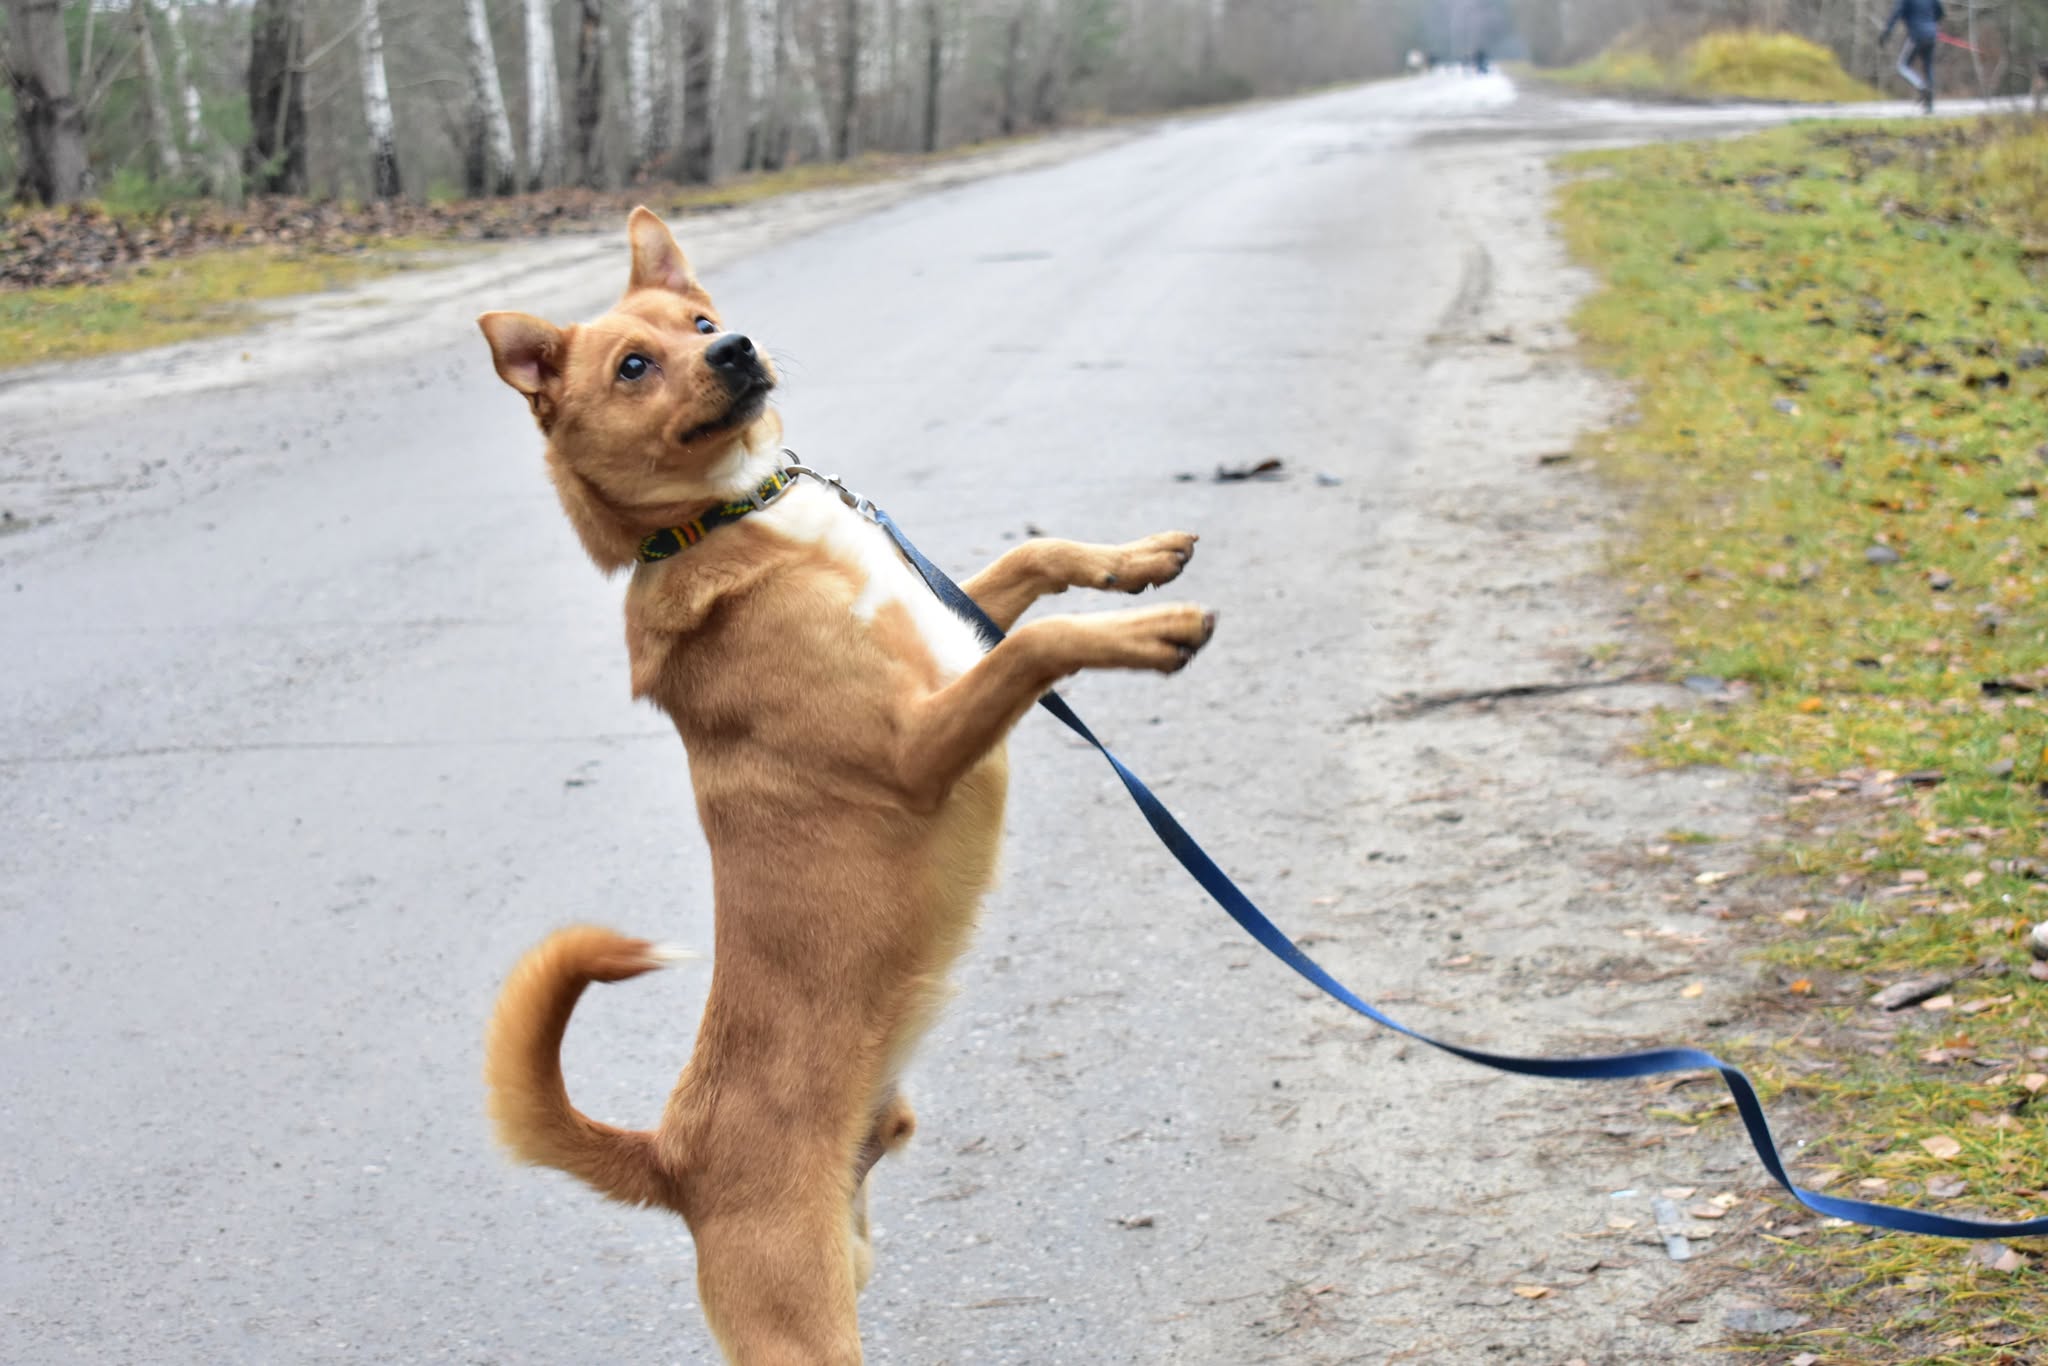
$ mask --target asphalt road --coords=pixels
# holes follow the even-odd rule
[[[54,500],[49,523],[0,541],[0,924],[7,1100],[0,1117],[0,1358],[21,1363],[708,1361],[684,1228],[667,1216],[609,1208],[560,1176],[509,1167],[482,1121],[478,1036],[501,972],[549,926],[580,919],[708,947],[709,877],[678,742],[657,715],[628,703],[617,588],[582,560],[541,474],[536,433],[473,332],[456,326],[250,384],[200,372],[137,403],[125,383],[150,361],[72,365],[6,451],[17,487],[67,467],[142,471],[142,491]],[[1425,917],[1487,933],[1488,888],[1533,876],[1568,941],[1576,864],[1534,873],[1562,799],[1537,779],[1449,820],[1414,811],[1451,767],[1511,773],[1527,737],[1474,721],[1397,755],[1345,720],[1410,685],[1485,681],[1506,660],[1540,668],[1612,628],[1577,582],[1597,520],[1583,511],[1501,534],[1532,502],[1520,455],[1471,427],[1477,384],[1491,384],[1511,438],[1561,441],[1600,401],[1543,353],[1571,296],[1541,228],[1544,140],[1621,135],[1612,106],[1516,102],[1505,81],[1447,78],[1366,88],[1168,124],[1064,163],[921,195],[705,269],[725,314],[778,357],[791,445],[879,497],[941,563],[968,570],[1033,529],[1097,540],[1188,526],[1205,538],[1180,593],[1221,609],[1218,641],[1180,678],[1086,678],[1069,695],[1277,914],[1299,925],[1387,892],[1409,899],[1323,936],[1369,989],[1399,982]],[[1381,1360],[1435,1341],[1429,1360],[1558,1360],[1551,1348],[1622,1342],[1660,1282],[1630,1283],[1577,1326],[1440,1251],[1500,1212],[1456,1205],[1479,1188],[1562,1187],[1522,1233],[1522,1265],[1566,1245],[1544,1218],[1600,1228],[1609,1172],[1535,1167],[1456,1064],[1421,1062],[1305,1001],[1156,852],[1101,764],[1035,720],[1017,738],[1006,878],[912,1081],[923,1131],[877,1173],[878,1274],[863,1307],[873,1359],[908,1362]],[[572,1095],[594,1115],[647,1124],[687,1054],[708,974],[702,966],[588,997],[568,1042]],[[1572,1003],[1464,987],[1413,997],[1467,1037],[1583,1037]],[[1646,777],[1600,777],[1622,722],[1585,719],[1586,847],[1623,841]],[[624,246],[568,288],[594,313],[624,281]],[[1275,457],[1291,477],[1268,485],[1211,483],[1215,466]],[[1452,335],[1520,307],[1515,349]],[[503,278],[463,310],[547,304]],[[1494,570],[1524,581],[1523,596],[1481,591]]]

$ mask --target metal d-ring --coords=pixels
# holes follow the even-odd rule
[[[783,453],[792,462],[785,466],[785,471],[793,475],[806,475],[826,485],[836,493],[844,504],[866,520],[873,522],[879,522],[879,510],[872,501],[850,489],[836,476],[825,474],[796,460],[794,452],[785,448]]]

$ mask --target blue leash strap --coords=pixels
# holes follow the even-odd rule
[[[1715,1070],[1727,1085],[1759,1159],[1772,1178],[1804,1206],[1824,1215],[1864,1225],[1910,1233],[1955,1238],[2004,1238],[2048,1235],[2048,1217],[2016,1222],[1983,1221],[1830,1196],[1796,1185],[1789,1177],[1752,1083],[1740,1069],[1702,1050],[1679,1047],[1579,1058],[1532,1058],[1495,1054],[1434,1039],[1382,1013],[1328,973],[1267,918],[1204,851],[1141,780],[1117,758],[1055,692],[1047,692],[1039,704],[1106,758],[1163,844],[1237,924],[1295,972],[1356,1013],[1409,1038],[1477,1064],[1513,1074],[1567,1080],[1622,1079],[1701,1069]],[[921,554],[886,513],[876,509],[875,518],[935,593],[951,610],[974,626],[989,648],[1000,642],[1005,635],[958,585]]]

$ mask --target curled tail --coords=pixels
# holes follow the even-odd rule
[[[653,1133],[623,1130],[589,1119],[570,1104],[560,1066],[559,1050],[569,1019],[584,988],[592,981],[618,982],[670,964],[690,954],[594,927],[580,926],[556,931],[519,961],[501,990],[487,1031],[484,1068],[489,1111],[499,1139],[520,1161],[567,1171],[611,1199],[635,1205],[668,1204],[668,1183],[656,1155]]]

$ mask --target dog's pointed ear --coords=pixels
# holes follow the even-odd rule
[[[498,311],[482,314],[477,321],[492,349],[495,368],[502,380],[530,399],[543,393],[552,379],[559,377],[566,352],[566,337],[564,331],[540,318],[519,312]]]
[[[686,257],[670,231],[660,218],[644,206],[633,208],[628,221],[628,232],[631,245],[632,263],[629,291],[655,287],[677,292],[699,288]]]

